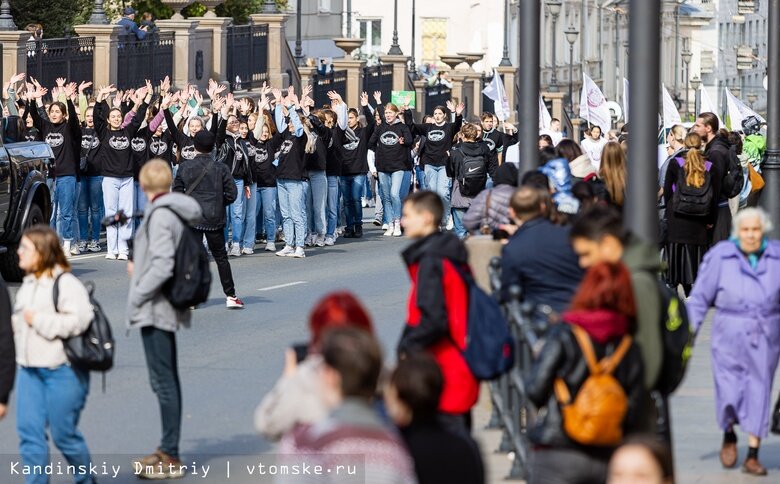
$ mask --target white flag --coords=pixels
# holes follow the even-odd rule
[[[754,116],[766,123],[765,119],[751,109],[732,94],[728,88],[725,88],[727,99],[728,114],[730,122],[730,129],[733,131],[742,129],[742,121],[750,116]]]
[[[697,115],[705,112],[709,112],[715,114],[719,122],[719,126],[723,127],[725,126],[723,122],[719,116],[717,107],[712,101],[707,90],[704,86],[700,86],[700,113],[697,113]]]
[[[629,123],[629,81],[625,78],[623,78],[623,111],[624,123]]]
[[[667,89],[662,84],[663,106],[663,128],[668,129],[677,124],[681,124],[682,123],[680,115],[674,102]]]
[[[542,130],[550,128],[551,123],[552,119],[551,115],[548,110],[541,95],[539,97],[539,129]]]
[[[500,121],[504,121],[510,117],[510,109],[507,97],[505,93],[503,82],[498,72],[494,68],[494,75],[490,84],[483,89],[482,93],[489,98],[494,101],[494,113]]]
[[[607,101],[600,89],[590,77],[583,73],[584,80],[583,85],[580,104],[580,118],[585,119],[591,124],[599,126],[604,134],[611,129],[611,113],[607,105]]]

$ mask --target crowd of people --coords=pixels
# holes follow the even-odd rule
[[[316,107],[308,85],[301,91],[262,86],[258,99],[236,98],[213,80],[204,95],[193,85],[174,92],[166,78],[157,89],[149,82],[125,93],[105,85],[88,97],[89,84],[58,79],[46,104],[47,88],[18,74],[6,85],[5,141],[39,140],[49,143],[55,158],[48,172],[54,210],[50,227],[28,229],[19,248],[20,265],[28,274],[12,308],[21,414],[17,418],[22,458],[34,461],[46,445],[47,426],[54,442],[72,465],[89,458],[89,451],[77,428],[89,374],[72,367],[56,342],[84,330],[91,318],[87,293],[75,277],[63,277],[58,301],[29,294],[33,286],[49,290],[81,250],[100,252],[101,219],[124,211],[130,221],[106,227],[106,260],[128,260],[132,278],[127,307],[127,327],[140,328],[152,387],[161,404],[162,438],[158,450],[138,462],[162,469],[149,478],[181,477],[179,443],[182,409],[174,333],[190,322],[190,309],[175,307],[162,290],[174,271],[173,258],[187,226],[198,232],[215,260],[228,308],[244,307],[236,294],[229,259],[253,254],[257,244],[280,257],[305,258],[306,248],[332,246],[339,237],[363,238],[363,210],[371,199],[384,236],[412,239],[402,254],[411,282],[404,330],[396,349],[397,367],[387,370],[369,315],[352,294],[327,295],[310,313],[310,342],[287,352],[284,373],[254,414],[257,431],[280,442],[281,454],[361,454],[368,482],[484,482],[484,467],[472,434],[472,413],[481,388],[463,354],[468,342],[470,277],[485,268],[469,267],[467,244],[481,234],[497,241],[501,257],[501,301],[511,300],[511,286],[518,286],[525,302],[551,307],[553,322],[524,377],[529,401],[545,411],[527,425],[533,448],[529,483],[629,483],[638,472],[653,476],[649,482],[674,483],[667,390],[662,386],[665,351],[661,324],[667,312],[663,285],[683,293],[694,337],[713,306],[713,365],[718,423],[724,434],[720,457],[726,468],[737,466],[736,425],[749,432],[749,450],[741,470],[754,476],[767,474],[757,457],[761,439],[768,435],[772,381],[779,355],[780,248],[766,237],[772,226],[765,213],[755,207],[761,160],[760,126],[749,119],[740,133],[722,130],[715,114],[702,113],[689,133],[680,125],[668,130],[668,159],[660,166],[658,188],[660,245],[649,245],[624,228],[622,212],[626,197],[628,124],[607,140],[595,125],[581,142],[564,137],[557,119],[539,137],[538,169],[518,174],[516,129],[488,112],[476,119],[464,119],[464,105],[449,101],[418,122],[413,111],[364,92],[354,108],[333,91],[326,106]],[[620,397],[604,437],[586,437],[573,421],[580,394],[607,382]],[[56,409],[44,403],[60,392],[67,393]],[[52,411],[69,413],[54,425]]]

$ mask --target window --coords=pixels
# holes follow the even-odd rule
[[[318,12],[321,13],[330,13],[331,11],[331,0],[319,0],[318,5]]]
[[[423,18],[422,27],[422,64],[441,64],[439,60],[439,56],[447,53],[447,18]]]
[[[381,53],[381,43],[382,39],[381,30],[381,19],[359,19],[359,26],[360,38],[366,39],[360,50],[362,54],[368,57],[382,54]]]

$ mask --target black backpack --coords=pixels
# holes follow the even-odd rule
[[[729,149],[729,153],[727,171],[723,179],[722,190],[722,194],[728,198],[732,198],[740,194],[744,186],[745,181],[741,163],[736,152],[736,147],[732,144]]]
[[[692,349],[691,344],[692,339],[687,312],[684,302],[680,299],[676,291],[668,286],[658,278],[658,283],[660,299],[660,325],[663,348],[663,355],[662,368],[655,388],[665,395],[669,395],[676,389],[683,380]]]
[[[685,169],[681,166],[679,170],[677,181],[672,199],[672,207],[676,215],[695,217],[704,217],[710,214],[714,196],[711,177],[709,170],[704,172],[704,182],[701,187],[696,188],[687,184]],[[680,163],[676,158],[674,162]]]
[[[488,174],[486,157],[482,155],[467,155],[461,149],[457,147],[453,149],[458,151],[462,156],[458,181],[460,192],[462,196],[471,198],[475,197],[485,188]]]
[[[79,335],[62,340],[65,352],[72,366],[83,370],[104,372],[112,369],[114,358],[114,341],[109,321],[101,307],[94,297],[94,283],[85,284],[94,313],[94,317],[86,331]],[[64,272],[56,277],[53,288],[53,299],[55,311],[58,313],[59,281]]]
[[[194,228],[174,210],[169,207],[160,207],[167,209],[179,218],[183,226],[182,235],[175,252],[173,276],[161,287],[163,294],[173,307],[180,310],[185,310],[203,303],[207,301],[211,284],[211,274],[209,264],[208,254],[202,242],[203,235]]]

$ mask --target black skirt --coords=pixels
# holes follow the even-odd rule
[[[666,260],[666,282],[670,285],[674,287],[680,284],[685,285],[692,285],[695,281],[698,272],[698,268],[704,255],[708,248],[707,246],[675,243],[667,243],[664,249],[664,257]]]

